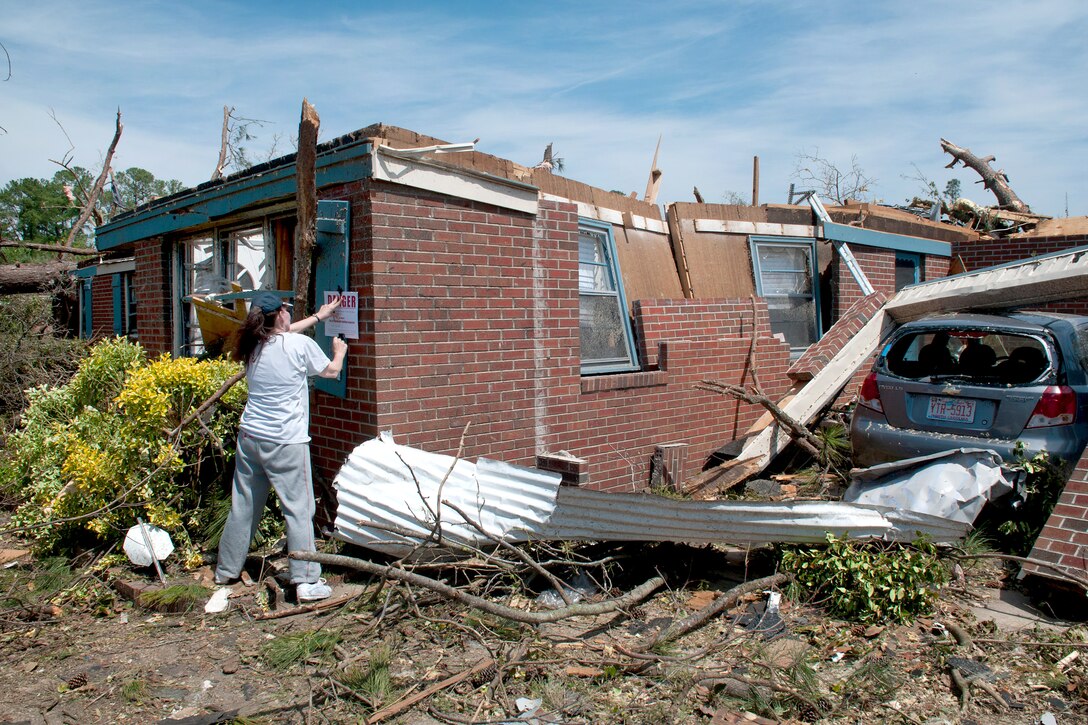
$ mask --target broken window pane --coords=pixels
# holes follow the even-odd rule
[[[620,279],[612,248],[612,241],[607,227],[581,226],[579,232],[579,275],[580,309],[579,318],[581,366],[583,374],[597,372],[607,372],[634,369],[635,357],[626,305],[623,300]]]
[[[977,385],[1012,386],[1034,383],[1051,369],[1050,356],[1047,344],[1037,337],[996,331],[978,330],[948,329],[908,335],[896,340],[885,357],[888,372],[899,377],[920,380],[936,377],[946,377]]]
[[[271,286],[266,284],[270,261],[265,242],[265,238],[262,228],[232,231],[227,239],[231,258],[230,280],[244,290],[249,291]]]

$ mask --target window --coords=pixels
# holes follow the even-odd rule
[[[92,298],[92,286],[93,276],[80,277],[79,284],[78,304],[79,306],[79,320],[78,325],[79,337],[85,339],[90,339],[93,335]]]
[[[628,312],[616,261],[611,225],[582,220],[579,229],[580,354],[582,375],[637,369],[636,357]]]
[[[751,242],[754,271],[757,293],[767,301],[772,332],[783,336],[794,353],[799,353],[819,339],[820,333],[818,319],[818,291],[813,282],[815,276],[815,240],[801,239],[752,237]]]
[[[898,291],[909,285],[915,284],[921,281],[921,255],[916,253],[902,251],[896,250],[895,255],[895,290]]]
[[[132,339],[138,339],[137,330],[137,307],[134,282],[134,273],[130,271],[122,271],[113,274],[113,286],[114,334],[128,337]]]
[[[218,230],[181,240],[178,246],[179,270],[178,298],[180,306],[176,336],[176,346],[181,355],[200,355],[205,351],[204,344],[192,297],[276,287],[270,271],[274,269],[274,244],[261,225],[229,230]]]

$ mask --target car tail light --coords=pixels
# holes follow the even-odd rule
[[[1066,425],[1074,422],[1076,417],[1077,401],[1075,392],[1069,386],[1048,386],[1037,403],[1025,428],[1035,428]]]
[[[882,413],[883,411],[882,403],[880,399],[879,390],[877,383],[876,372],[871,372],[864,380],[861,386],[859,394],[859,404]]]

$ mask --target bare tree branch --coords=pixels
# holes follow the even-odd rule
[[[621,597],[594,603],[579,603],[549,611],[528,612],[503,605],[467,593],[440,581],[401,569],[347,556],[303,551],[293,551],[288,554],[292,559],[317,562],[323,565],[344,567],[426,588],[454,600],[506,619],[529,624],[540,624],[559,621],[576,616],[596,615],[628,608],[648,597],[665,583],[663,577],[655,576]]]
[[[864,200],[870,196],[877,179],[866,175],[859,165],[856,156],[851,157],[850,169],[843,170],[833,162],[819,155],[819,149],[815,149],[810,153],[802,151],[797,154],[794,175],[802,184],[810,186],[819,194],[841,205],[850,199]]]
[[[103,188],[108,177],[112,159],[121,136],[123,128],[121,121],[121,113],[118,108],[116,115],[115,133],[106,155],[102,169],[94,185],[84,200],[84,207],[68,235],[65,245],[70,247],[79,231],[87,222],[95,211],[97,199]]]

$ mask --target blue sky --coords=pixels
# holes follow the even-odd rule
[[[277,155],[292,151],[302,97],[308,97],[320,113],[322,141],[379,121],[456,142],[480,138],[478,149],[532,166],[550,141],[566,163],[566,176],[607,189],[643,192],[658,135],[662,136],[659,165],[664,171],[659,202],[690,201],[696,185],[708,201],[723,201],[728,191],[750,196],[753,155],[761,161],[761,202],[784,202],[800,152],[816,153],[847,169],[853,158],[876,182],[875,197],[898,204],[920,191],[919,172],[938,183],[960,178],[966,195],[983,204],[995,203],[969,170],[946,171],[940,137],[997,159],[1017,193],[1039,213],[1088,215],[1088,4],[1080,0],[1034,0],[1030,2],[782,2],[732,1],[491,3],[400,2],[251,3],[197,0],[186,2],[8,1],[0,20],[0,41],[11,56],[11,76],[0,88],[0,183],[26,176],[51,176],[70,145],[51,112],[71,138],[75,164],[98,166],[112,135],[115,109],[121,108],[125,129],[114,168],[141,167],[192,186],[209,178],[217,160],[222,107],[265,122],[252,146],[258,157],[278,138]]]

